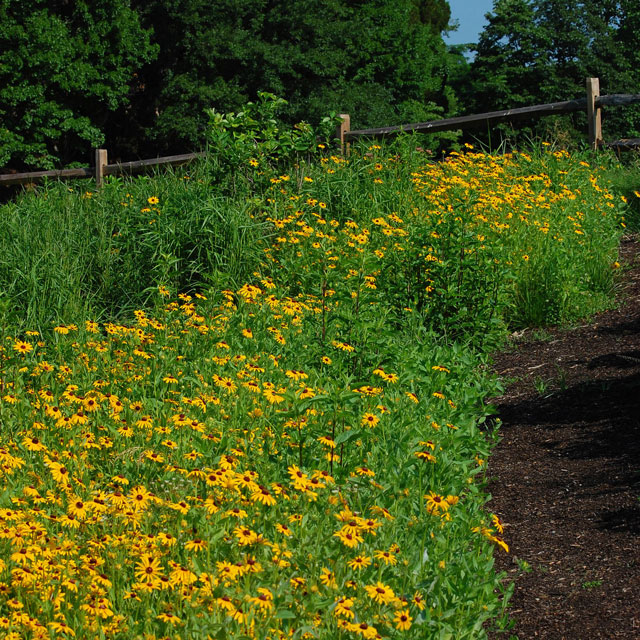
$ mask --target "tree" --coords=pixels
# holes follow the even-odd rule
[[[141,28],[137,14],[130,9],[128,0],[94,0],[90,2],[62,0],[0,0],[0,105],[0,166],[49,168],[87,157],[90,149],[100,145],[104,141],[103,131],[115,109],[127,103],[137,67],[153,57],[155,49],[149,42],[149,32]]]
[[[601,92],[606,93],[640,93],[640,7],[636,0],[603,0],[600,7],[599,22],[601,36],[593,40],[593,53],[596,61],[590,70],[590,74],[600,78]],[[610,138],[631,137],[640,137],[640,104],[628,107],[616,109],[605,109],[603,116],[603,128],[605,135]]]
[[[440,34],[449,27],[451,16],[451,10],[447,0],[413,0],[414,7],[411,13],[416,17],[412,18],[423,24],[428,26],[434,34]]]
[[[472,89],[469,96],[472,101],[471,110],[482,111],[520,106],[533,103],[539,95],[539,88],[548,65],[547,57],[550,44],[545,33],[541,33],[534,19],[534,8],[529,0],[497,0],[494,4],[493,12],[487,15],[488,23],[481,35],[476,48],[477,54],[470,70]]]
[[[470,111],[480,112],[570,99],[583,96],[586,77],[600,77],[602,93],[633,93],[640,82],[639,52],[640,47],[639,8],[634,0],[494,0],[493,11],[487,15],[488,23],[476,47],[477,54],[466,79],[466,85],[470,87],[467,103]],[[610,136],[630,136],[637,128],[637,110],[635,121],[630,116],[634,110],[605,111],[605,128]],[[562,116],[563,125],[583,130],[586,122],[582,113],[569,118]],[[530,123],[529,132],[543,133],[552,121],[548,119]]]
[[[161,54],[141,71],[143,90],[135,96],[136,128],[125,134],[114,132],[121,140],[141,137],[153,141],[153,149],[158,152],[196,150],[202,143],[207,120],[203,110],[212,107],[220,111],[238,110],[259,91],[268,91],[290,102],[284,117],[293,122],[301,120],[316,122],[333,110],[353,113],[352,127],[382,125],[427,118],[438,110],[449,111],[454,97],[447,83],[447,53],[440,33],[448,22],[450,13],[447,0],[223,0],[213,3],[207,0],[134,0],[145,27],[153,30]]]
[[[105,142],[113,158],[127,158],[200,149],[204,143],[208,108],[236,112],[263,90],[285,98],[289,104],[282,116],[291,123],[304,119],[315,123],[332,111],[349,111],[355,128],[430,119],[450,112],[456,103],[449,81],[449,57],[440,33],[449,26],[450,12],[447,0],[181,0],[0,0],[0,17],[4,29],[0,35],[0,165],[48,168],[75,160],[85,164],[88,150]]]

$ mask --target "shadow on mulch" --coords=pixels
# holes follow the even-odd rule
[[[522,335],[516,347],[495,356],[495,370],[513,380],[503,397],[492,400],[502,421],[501,439],[489,461],[491,500],[488,507],[506,523],[504,535],[511,553],[496,553],[496,567],[516,583],[509,609],[515,626],[508,632],[490,634],[491,638],[564,640],[611,639],[640,640],[640,244],[631,239],[625,246],[631,267],[619,308],[597,316],[591,324],[571,330],[551,329],[545,341],[527,341]]]
[[[602,334],[619,335],[637,334],[640,333],[640,317],[629,321],[622,322],[610,327],[602,327],[598,329],[598,332]]]
[[[505,537],[511,548],[510,555],[500,554],[495,564],[517,582],[511,605],[511,615],[517,624],[506,638],[559,640],[610,639],[617,638],[640,639],[640,412],[640,372],[629,375],[578,384],[547,397],[532,397],[499,406],[503,436],[490,464],[492,500],[489,507],[506,522]],[[526,561],[531,569],[529,573],[522,573],[518,561]]]
[[[635,507],[618,510],[616,517],[606,508],[621,488],[636,488],[640,497],[640,372],[631,375],[603,378],[595,382],[586,382],[542,398],[529,398],[520,402],[498,407],[504,430],[517,423],[517,428],[536,426],[547,431],[544,448],[556,454],[559,459],[606,461],[602,467],[591,468],[589,477],[583,477],[583,485],[597,487],[603,482],[607,483],[608,489],[603,488],[595,495],[603,504],[601,527],[615,529],[627,528],[635,534],[640,534],[640,500]],[[608,354],[592,359],[587,366],[591,369],[601,364],[609,368],[617,365],[621,371],[633,367],[640,370],[640,351],[629,351],[629,355],[639,360],[636,364],[620,358],[618,354]],[[567,426],[574,432],[569,440],[566,436]],[[612,467],[615,460],[615,475],[612,477]]]

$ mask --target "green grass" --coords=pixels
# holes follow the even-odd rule
[[[640,194],[640,158],[636,152],[631,152],[621,155],[619,159],[611,154],[607,154],[607,161],[605,167],[605,176],[615,192],[627,199],[628,205],[626,213],[626,224],[629,231],[636,232],[640,231],[640,196],[635,194]]]
[[[39,329],[75,318],[119,318],[148,305],[158,284],[187,292],[246,281],[257,267],[262,248],[276,231],[265,218],[275,204],[283,211],[282,187],[303,186],[301,165],[286,172],[291,182],[273,186],[267,177],[280,181],[274,170],[259,166],[254,172],[233,172],[233,180],[221,180],[218,165],[205,162],[150,177],[108,180],[102,190],[91,189],[91,183],[48,184],[0,208],[0,294],[11,323]],[[612,301],[619,230],[610,224],[617,213],[604,220],[588,211],[591,206],[603,206],[589,178],[598,174],[598,184],[611,184],[616,212],[620,210],[619,196],[627,196],[627,223],[633,226],[640,199],[632,194],[638,184],[636,163],[623,167],[614,159],[604,156],[605,168],[585,167],[579,163],[593,160],[589,154],[567,158],[538,149],[503,168],[499,178],[486,175],[492,159],[482,171],[482,182],[447,190],[454,210],[464,212],[468,219],[447,217],[437,221],[435,208],[411,224],[411,242],[415,248],[431,242],[432,223],[447,232],[434,246],[445,259],[430,269],[440,280],[433,284],[441,296],[430,320],[444,331],[474,331],[476,317],[493,322],[501,318],[513,328],[568,322],[606,308]],[[375,211],[377,216],[434,206],[417,194],[410,175],[424,165],[425,155],[415,152],[411,139],[397,142],[387,153],[395,159],[388,163],[383,152],[354,153],[347,165],[337,165],[335,173],[326,175],[324,164],[303,165],[308,176],[315,176],[312,193],[342,222]],[[472,218],[481,188],[516,193],[523,185],[547,197],[555,197],[562,189],[583,191],[575,203],[564,198],[547,212],[540,207],[526,224],[502,219],[518,232],[508,234],[507,242]],[[403,285],[421,308],[426,300],[418,285],[428,286],[417,249],[408,253],[399,273],[406,279]],[[563,250],[553,238],[573,231],[565,218],[585,215],[585,235],[579,247],[571,236],[572,250]],[[488,231],[491,245],[478,260],[478,241],[471,231]],[[459,180],[464,167],[448,169],[446,162],[436,166],[444,179]],[[383,159],[386,185],[373,185],[372,177],[378,170]],[[536,231],[549,223],[561,225],[548,235]],[[490,316],[477,315],[482,306],[494,308]],[[538,182],[522,182],[527,174],[538,176]],[[506,266],[505,249],[516,259]],[[148,204],[149,198],[158,198],[158,204]]]
[[[590,158],[543,149],[504,156],[468,152],[438,164],[429,163],[402,138],[391,147],[355,147],[348,160],[328,154],[314,162],[274,167],[262,156],[220,184],[215,164],[201,163],[188,172],[107,183],[99,192],[85,193],[86,186],[49,185],[0,210],[0,285],[7,309],[0,327],[0,410],[4,489],[0,504],[7,526],[18,529],[36,518],[44,531],[29,548],[36,563],[45,553],[71,583],[59,587],[66,597],[61,613],[54,608],[49,574],[21,570],[33,560],[16,553],[8,536],[0,541],[0,577],[27,614],[45,625],[63,618],[79,638],[162,637],[178,631],[182,637],[286,637],[349,638],[372,626],[389,638],[484,638],[487,629],[508,630],[507,604],[512,590],[495,571],[493,555],[508,550],[500,521],[487,509],[486,461],[498,439],[485,400],[500,393],[501,384],[490,372],[490,354],[513,327],[572,321],[611,303],[622,217],[628,209]],[[152,563],[174,588],[140,584]],[[87,567],[88,553],[104,561],[99,576]],[[119,618],[95,614],[97,601]],[[11,615],[10,605],[0,600],[0,616]]]
[[[192,167],[188,173],[170,171],[161,175],[124,180],[108,179],[101,190],[91,189],[91,183],[50,183],[0,208],[0,290],[9,314],[9,322],[30,328],[43,329],[55,323],[124,317],[135,309],[146,307],[160,284],[184,291],[193,291],[224,280],[229,283],[244,281],[255,267],[259,253],[257,247],[268,231],[266,226],[252,218],[255,208],[251,201],[222,195],[213,187],[203,165]]]

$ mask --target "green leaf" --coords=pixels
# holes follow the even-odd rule
[[[345,430],[336,437],[335,441],[336,445],[342,444],[354,439],[358,438],[362,435],[362,431],[358,430]]]

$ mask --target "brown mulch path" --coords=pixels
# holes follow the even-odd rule
[[[515,626],[499,638],[562,640],[610,639],[640,640],[640,241],[628,236],[621,245],[621,261],[625,269],[619,293],[619,308],[597,315],[589,324],[569,330],[550,329],[541,341],[539,332],[525,331],[514,338],[513,348],[495,356],[495,370],[510,382],[503,397],[493,400],[502,421],[501,440],[491,456],[489,467],[491,501],[487,506],[507,524],[503,535],[510,546],[510,554],[496,551],[497,569],[506,571],[510,580],[515,580],[515,590],[510,607]]]

